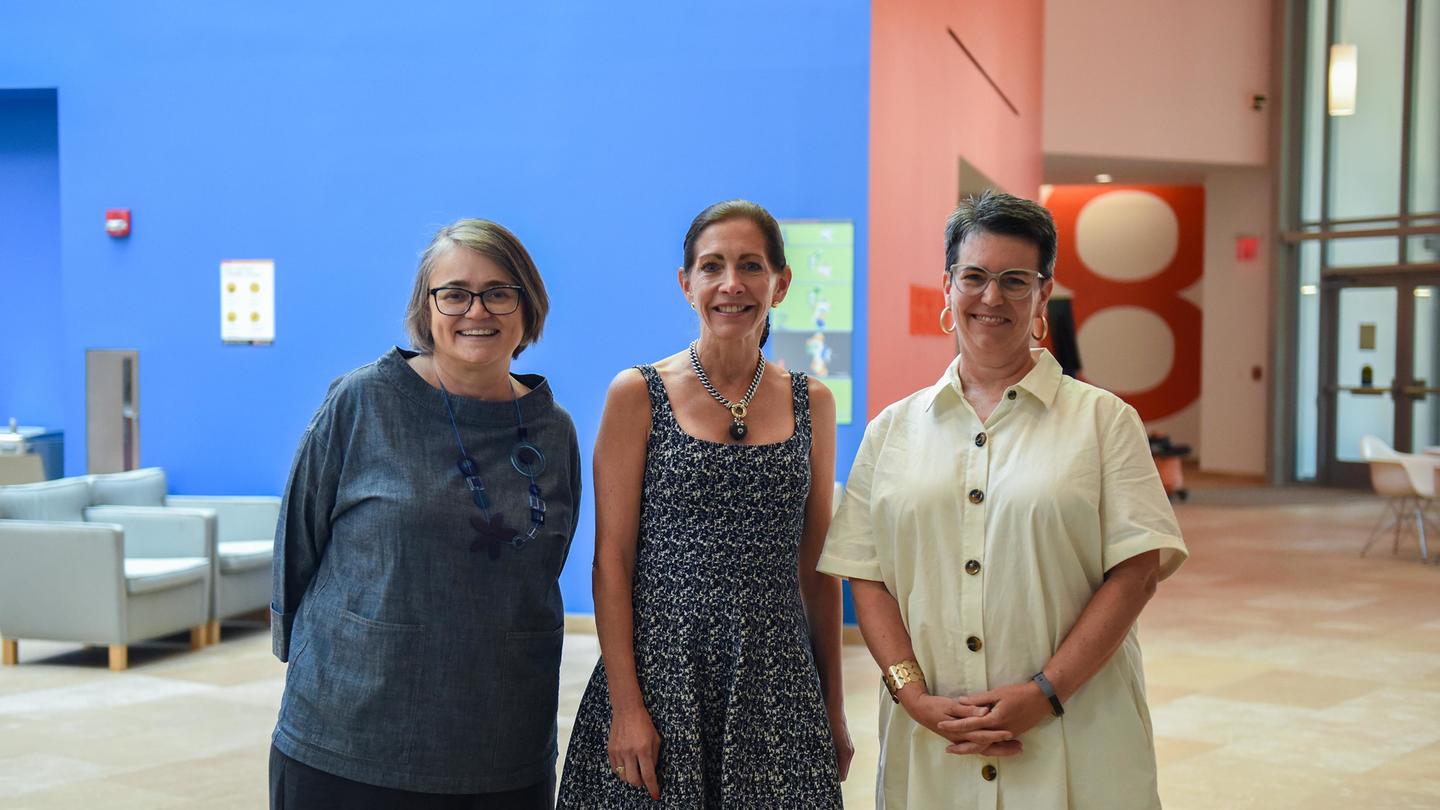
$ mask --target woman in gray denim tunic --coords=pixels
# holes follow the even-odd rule
[[[540,336],[549,304],[543,284],[524,246],[502,226],[482,220],[462,220],[439,231],[422,257],[405,324],[418,353],[396,349],[335,381],[306,431],[295,459],[276,536],[273,615],[274,653],[289,666],[270,762],[271,808],[290,810],[317,808],[549,808],[553,806],[558,686],[564,612],[558,581],[574,532],[580,485],[577,440],[570,416],[556,404],[543,376],[510,374],[510,361]]]

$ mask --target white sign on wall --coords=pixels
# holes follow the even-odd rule
[[[220,328],[222,341],[226,343],[272,343],[275,335],[274,274],[274,260],[223,260],[220,266]]]

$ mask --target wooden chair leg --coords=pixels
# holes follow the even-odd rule
[[[18,641],[14,639],[4,639],[0,646],[3,646],[3,666],[15,666],[18,662]]]
[[[108,649],[109,663],[109,669],[112,671],[124,671],[128,666],[128,645],[118,644],[120,645],[109,645]]]
[[[208,636],[208,624],[203,624],[190,629],[190,650],[197,650],[202,649],[206,644]]]
[[[220,643],[221,634],[221,622],[217,619],[208,623],[207,628],[207,639],[206,643],[212,645]]]

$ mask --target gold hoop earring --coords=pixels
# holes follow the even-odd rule
[[[956,325],[952,309],[948,304],[941,310],[939,318],[942,331],[946,334],[950,334],[955,331]],[[951,313],[951,318],[949,328],[946,328],[946,313]]]
[[[1048,323],[1048,319],[1043,315],[1039,317],[1042,323],[1041,334],[1035,335],[1032,330],[1031,337],[1033,338],[1038,342],[1043,342],[1048,335],[1049,328]]]

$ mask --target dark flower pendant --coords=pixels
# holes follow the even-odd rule
[[[732,422],[729,431],[732,438],[737,441],[742,441],[748,432],[746,425],[742,422],[737,420]]]
[[[509,543],[515,533],[505,525],[503,515],[498,512],[488,519],[481,515],[474,515],[469,518],[469,522],[476,531],[479,536],[468,546],[472,552],[478,551],[484,548],[492,561],[500,558],[502,546]]]

